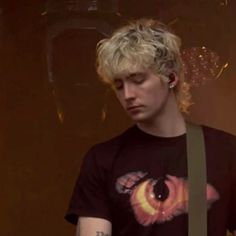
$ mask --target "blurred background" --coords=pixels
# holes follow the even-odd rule
[[[75,228],[63,219],[80,166],[83,155],[93,143],[102,141],[119,133],[131,124],[119,105],[111,91],[98,80],[95,71],[95,47],[97,42],[110,34],[115,27],[128,20],[143,17],[157,18],[169,25],[183,40],[182,52],[187,80],[191,85],[194,104],[186,118],[191,121],[221,129],[236,135],[236,26],[236,1],[232,0],[149,0],[143,1],[93,0],[1,0],[0,5],[0,148],[1,153],[0,158],[0,235],[5,236],[19,235],[29,236],[74,235]]]

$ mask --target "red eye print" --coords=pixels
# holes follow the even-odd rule
[[[181,214],[187,213],[188,199],[188,194],[187,181],[182,178],[178,178],[174,176],[167,175],[164,183],[167,187],[168,191],[167,198],[160,200],[161,195],[157,194],[154,190],[159,181],[152,179],[146,179],[142,180],[143,177],[147,175],[141,172],[133,172],[122,177],[117,180],[116,189],[123,189],[123,191],[117,191],[120,193],[130,193],[130,203],[134,211],[136,219],[141,225],[146,226],[156,223],[163,223],[171,220],[175,217]],[[209,209],[212,203],[219,199],[219,195],[212,185],[207,184],[207,197],[208,207]],[[135,185],[135,180],[139,182],[139,183]]]
[[[118,193],[132,193],[133,189],[137,183],[147,175],[147,173],[144,173],[140,171],[136,172],[132,172],[125,175],[117,179],[116,185],[116,189]]]

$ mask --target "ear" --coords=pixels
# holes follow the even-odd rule
[[[172,74],[169,74],[168,79],[169,77],[168,83],[170,84],[174,83],[174,82],[176,78],[174,77],[176,77],[174,73],[170,73]]]
[[[174,88],[177,84],[179,80],[179,78],[176,73],[172,72],[174,73],[169,74],[168,78],[169,78],[168,82],[169,86],[169,88]]]

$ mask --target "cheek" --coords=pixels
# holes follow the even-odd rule
[[[120,104],[124,107],[125,102],[124,101],[123,97],[122,96],[119,92],[115,91],[115,95]]]
[[[150,101],[150,105],[155,109],[156,109],[160,110],[159,109],[164,107],[167,102],[168,98],[168,93],[167,95],[166,91],[162,91],[164,90],[156,92],[156,94],[151,97],[149,101]]]
[[[153,86],[149,88],[146,92],[146,93],[149,98],[149,99],[156,100],[156,101],[159,100],[163,100],[163,99],[165,100],[168,95],[169,91],[168,86],[166,85],[161,85],[161,84],[158,86]]]

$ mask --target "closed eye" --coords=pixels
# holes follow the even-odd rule
[[[134,75],[129,79],[132,79],[130,80],[136,84],[142,84],[146,79],[146,77],[144,73],[139,73]]]
[[[123,81],[119,79],[115,79],[113,83],[113,87],[117,90],[121,90],[123,87]]]

